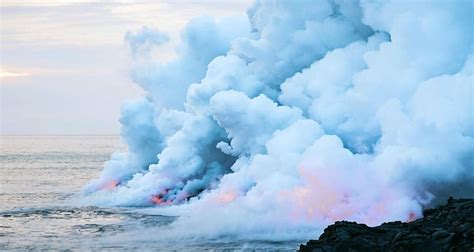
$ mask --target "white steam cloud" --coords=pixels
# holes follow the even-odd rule
[[[236,17],[217,20],[205,17],[192,20],[183,31],[181,44],[176,50],[177,58],[165,64],[150,59],[138,60],[132,72],[133,79],[149,93],[146,98],[124,104],[120,121],[123,125],[122,135],[129,147],[128,153],[115,154],[106,164],[100,178],[85,189],[86,199],[95,204],[130,206],[158,206],[160,212],[181,215],[169,228],[181,234],[234,235],[280,238],[313,236],[314,232],[337,220],[353,220],[373,225],[390,220],[408,220],[421,216],[422,206],[447,195],[474,196],[474,122],[473,101],[474,97],[473,10],[472,1],[366,1],[323,0],[316,1],[257,1],[248,11],[248,17]],[[167,35],[145,28],[139,32],[126,35],[133,53],[137,56],[166,41]]]

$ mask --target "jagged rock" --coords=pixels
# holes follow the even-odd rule
[[[305,245],[301,245],[299,250],[303,252],[310,251],[320,252],[345,251],[465,251],[474,252],[474,199],[457,199],[449,198],[447,204],[433,209],[427,209],[423,211],[424,217],[411,222],[405,223],[399,221],[386,223],[376,227],[369,227],[364,224],[359,224],[355,222],[339,221],[332,225],[328,226],[318,240],[310,240]]]

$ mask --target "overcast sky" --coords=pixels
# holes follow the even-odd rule
[[[1,30],[1,52],[0,78],[1,96],[1,134],[119,134],[120,127],[118,120],[122,101],[140,96],[143,92],[129,80],[130,55],[124,41],[124,34],[128,31],[138,30],[143,26],[153,27],[169,34],[171,41],[169,45],[163,47],[161,57],[165,60],[173,56],[173,47],[179,39],[179,31],[190,19],[197,16],[208,15],[217,17],[244,14],[250,0],[194,1],[142,1],[120,0],[113,1],[49,0],[1,0]]]

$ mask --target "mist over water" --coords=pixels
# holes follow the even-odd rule
[[[212,240],[192,239],[181,241],[160,239],[154,235],[174,221],[175,217],[147,213],[145,208],[103,207],[80,205],[76,203],[76,195],[85,183],[98,176],[104,161],[108,160],[113,151],[126,150],[118,136],[1,136],[0,172],[0,250],[5,251],[17,250],[21,251],[28,250],[137,250],[146,251],[167,250],[171,248],[185,250],[214,250],[218,249],[239,250],[243,248],[260,249],[294,250],[300,241],[281,242],[250,240],[237,240],[227,237]]]
[[[217,20],[207,17],[192,19],[181,34],[181,43],[176,49],[177,58],[165,63],[155,60],[151,52],[158,51],[168,36],[157,30],[146,28],[126,35],[135,62],[130,77],[148,93],[143,99],[126,102],[121,111],[122,134],[129,152],[117,153],[108,161],[98,179],[87,185],[78,203],[104,206],[153,207],[148,211],[179,217],[157,237],[231,237],[280,240],[310,238],[335,221],[345,219],[374,225],[391,220],[408,221],[422,216],[422,207],[448,196],[473,196],[474,119],[472,1],[324,1],[256,1],[243,16]]]

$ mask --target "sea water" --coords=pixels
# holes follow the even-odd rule
[[[90,180],[98,177],[105,161],[109,159],[111,154],[116,151],[127,151],[119,136],[1,136],[0,144],[0,250],[84,250],[88,251],[92,250],[189,251],[223,251],[255,250],[274,251],[295,250],[302,241],[289,241],[241,240],[235,237],[227,237],[208,239],[198,238],[194,239],[164,240],[155,235],[159,229],[163,229],[177,218],[176,216],[167,216],[148,214],[140,208],[110,207],[100,207],[92,205],[79,205],[75,203],[75,197]]]

